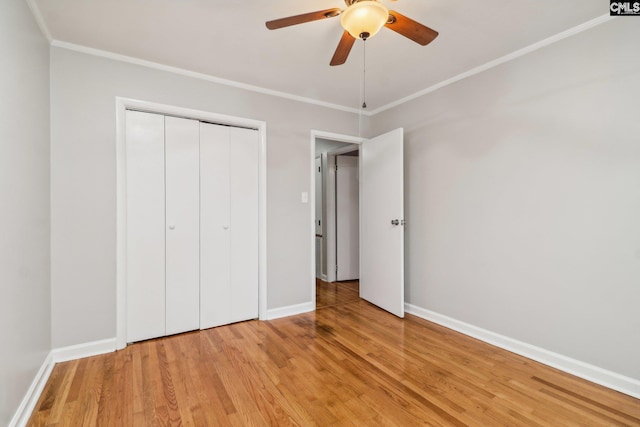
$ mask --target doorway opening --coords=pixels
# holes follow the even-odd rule
[[[315,144],[321,139],[357,144],[359,155],[359,245],[359,294],[361,298],[399,317],[404,317],[404,232],[405,228],[404,211],[404,191],[403,128],[398,128],[376,137],[365,139],[312,131],[311,136],[310,164],[311,198],[312,205],[310,212],[311,256],[310,269],[312,302],[315,306],[316,248],[315,194],[316,174]],[[332,279],[331,262],[332,256],[330,252],[333,245],[327,241],[327,281]],[[329,217],[327,219],[327,229],[331,226]],[[331,233],[327,233],[327,238],[331,238]]]
[[[350,295],[358,291],[359,267],[359,206],[358,191],[359,185],[358,174],[359,148],[363,138],[316,131],[311,132],[311,187],[313,191],[311,199],[313,205],[311,210],[312,222],[312,296],[317,308],[333,304],[331,296]],[[322,286],[331,292],[323,292]]]

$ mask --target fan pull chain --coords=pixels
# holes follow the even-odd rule
[[[365,109],[367,108],[366,101],[366,38],[363,38],[363,79],[362,100],[363,98],[362,108]]]

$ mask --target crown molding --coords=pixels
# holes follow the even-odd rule
[[[27,3],[41,32],[48,42],[50,44],[54,41],[48,27],[35,0],[27,0]]]
[[[336,104],[279,91],[222,78],[177,67],[170,66],[129,56],[118,54],[112,52],[96,49],[81,45],[60,41],[54,39],[51,43],[52,46],[113,60],[132,64],[167,72],[214,83],[268,95],[305,103],[323,107],[352,113],[359,114],[360,110]]]
[[[359,115],[370,117],[431,93],[437,90],[478,74],[575,35],[617,18],[605,14],[545,39],[476,67],[402,98],[384,105],[374,110],[368,111],[306,97],[222,78],[181,68],[158,63],[72,43],[57,40],[53,38],[35,0],[26,0],[41,31],[52,46],[113,60],[132,64],[189,77],[214,83],[286,99]]]
[[[415,93],[382,106],[370,112],[371,116],[393,108],[428,94],[462,80],[496,67],[562,40],[617,18],[606,14],[547,38],[523,48],[493,60],[443,81],[426,88]]]

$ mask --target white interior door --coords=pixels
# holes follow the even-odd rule
[[[166,239],[166,335],[199,329],[199,309],[200,291],[199,280],[199,201],[200,197],[199,182],[199,121],[166,116],[165,121]]]
[[[201,281],[200,285],[201,299],[201,328],[207,328],[249,319],[257,318],[259,309],[258,292],[258,183],[259,133],[254,130],[200,123],[201,200]]]
[[[160,115],[126,110],[126,178],[127,182],[126,197],[126,220],[127,224],[126,241],[126,295],[127,301],[126,342],[133,342],[165,335],[165,204],[164,165],[165,161],[164,142],[164,116]]]
[[[229,178],[229,127],[200,123],[201,215],[201,250],[200,254],[201,280],[201,328],[204,329],[225,324],[230,316],[230,271],[229,267],[230,261],[230,220],[229,201],[230,197]]]
[[[198,121],[155,114],[126,111],[127,200],[127,342],[131,342],[256,318],[259,313],[259,133],[254,130],[207,124]]]
[[[230,270],[231,286],[230,314],[229,323],[258,318],[259,306],[259,266],[259,220],[258,216],[259,190],[259,135],[256,130],[230,127],[230,172],[230,229],[231,233],[230,250]]]
[[[403,129],[398,129],[364,142],[360,150],[360,210],[361,214],[360,241],[361,254],[360,297],[400,317],[404,317],[404,259],[403,148]]]
[[[358,168],[358,156],[337,155],[336,160],[336,266],[336,280],[341,281],[358,279],[359,275],[359,195]]]

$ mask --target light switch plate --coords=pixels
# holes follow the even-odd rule
[[[309,199],[309,197],[308,192],[302,192],[301,195],[301,202],[304,203],[308,203]]]

